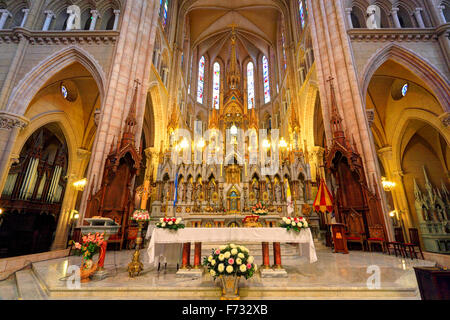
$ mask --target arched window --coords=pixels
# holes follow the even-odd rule
[[[159,14],[161,23],[164,29],[166,29],[167,24],[168,16],[169,0],[160,0],[160,12]]]
[[[247,83],[248,105],[248,109],[251,109],[255,107],[254,96],[255,98],[254,79],[254,66],[252,62],[249,62],[247,66]]]
[[[219,63],[215,62],[213,68],[214,68],[213,81],[213,105],[212,107],[218,110],[220,107],[220,83],[221,69]]]
[[[269,72],[269,64],[267,59],[264,55],[262,59],[263,65],[263,73],[264,89],[264,93],[265,103],[269,103],[271,100],[270,91]]]
[[[284,31],[282,31],[282,43],[283,59],[284,69],[288,68],[287,67],[286,48],[285,50],[285,38]]]
[[[300,0],[298,1],[299,5],[299,13],[302,30],[305,26],[306,22],[307,10],[307,6],[306,1]]]
[[[205,65],[205,58],[206,57],[202,56],[199,62],[198,79],[197,99],[197,102],[202,103],[203,103],[204,85]]]

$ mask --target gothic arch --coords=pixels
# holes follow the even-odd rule
[[[429,125],[435,129],[445,140],[448,145],[450,145],[450,133],[446,130],[442,130],[442,124],[438,118],[434,115],[424,110],[414,109],[408,109],[410,110],[405,110],[399,118],[399,121],[395,131],[393,133],[391,142],[393,154],[393,158],[395,165],[398,170],[401,170],[402,154],[402,138],[408,125],[411,120],[418,120],[423,122]]]
[[[100,93],[100,97],[102,104],[104,100],[106,79],[102,68],[96,60],[85,50],[76,46],[71,46],[54,54],[41,62],[30,71],[15,87],[12,92],[5,111],[19,115],[24,115],[32,99],[48,80],[66,67],[76,62],[78,62],[90,72],[96,83]]]
[[[410,70],[422,79],[429,85],[442,107],[444,112],[450,112],[450,96],[448,93],[450,90],[449,82],[446,76],[425,59],[417,54],[407,49],[395,44],[389,44],[377,51],[368,61],[360,79],[363,101],[363,105],[366,105],[366,95],[371,79],[380,66],[388,60],[392,60],[398,63],[404,67]]]

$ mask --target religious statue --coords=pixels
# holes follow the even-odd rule
[[[178,191],[177,198],[178,202],[183,202],[184,190],[184,182],[182,182],[178,185],[178,189],[177,193]]]
[[[370,5],[367,9],[367,17],[366,24],[368,29],[379,29],[381,26],[381,22],[380,24],[381,18],[381,9],[376,5]]]
[[[282,192],[281,188],[280,183],[277,182],[275,186],[275,202],[277,203],[281,203],[282,196]]]
[[[81,28],[81,12],[80,8],[76,5],[72,5],[67,8],[67,14],[69,14],[67,21],[66,31],[75,30],[80,30]]]
[[[193,186],[191,182],[188,182],[187,185],[186,202],[189,203],[192,201]]]
[[[267,179],[266,184],[267,191],[268,197],[269,202],[272,202],[273,192],[272,188],[272,184],[271,184],[270,180]]]
[[[213,181],[212,180],[209,184],[209,201],[212,202],[213,200],[213,195],[215,191],[215,186]]]
[[[298,186],[298,196],[300,200],[304,200],[304,185],[303,181],[299,181]]]
[[[259,184],[257,180],[255,179],[252,186],[252,190],[254,194],[255,200],[258,201],[259,199],[259,189],[258,184]]]
[[[169,197],[169,182],[165,182],[164,184],[162,198],[163,203],[164,201],[168,201]]]

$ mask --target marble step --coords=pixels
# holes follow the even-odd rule
[[[48,298],[42,287],[39,281],[34,274],[34,271],[31,269],[27,269],[16,272],[15,276],[17,285],[18,299],[23,300],[44,300]]]

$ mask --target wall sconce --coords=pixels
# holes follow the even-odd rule
[[[0,208],[0,215],[3,214],[3,209]]]
[[[79,218],[79,212],[76,210],[72,210],[72,216],[73,220],[78,220]]]
[[[382,183],[383,189],[387,192],[391,192],[394,187],[395,189],[396,184],[395,182],[389,181],[384,177],[382,177]]]
[[[87,184],[87,179],[85,178],[80,180],[79,180],[73,183],[74,188],[78,191],[84,191],[84,189]]]

